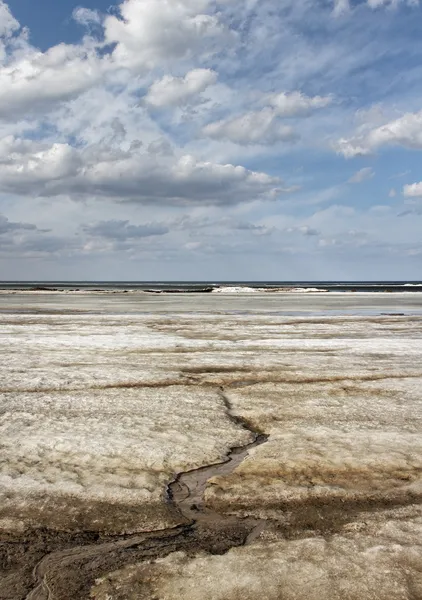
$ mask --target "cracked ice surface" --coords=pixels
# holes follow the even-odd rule
[[[392,295],[369,301],[367,296],[335,298],[325,294],[267,298],[256,293],[240,300],[229,295],[142,298],[70,296],[44,301],[14,294],[1,317],[2,366],[0,440],[0,504],[3,529],[24,528],[28,525],[119,532],[170,526],[178,520],[163,500],[164,487],[174,473],[220,460],[231,446],[249,442],[251,437],[228,418],[218,391],[222,386],[235,414],[270,436],[267,443],[254,449],[233,474],[213,479],[206,492],[207,502],[225,514],[262,516],[270,525],[255,544],[220,557],[175,555],[153,565],[133,566],[115,576],[123,585],[120,597],[110,584],[99,583],[98,598],[130,598],[146,576],[158,597],[214,600],[263,597],[274,598],[414,599],[421,597],[420,507],[422,462],[422,319],[417,316],[382,316],[282,315],[280,310],[306,312],[311,305],[359,311],[360,303],[372,311],[401,310],[400,300]],[[242,314],[232,312],[241,304]]]
[[[195,388],[187,385],[188,380],[172,357],[179,354],[177,336],[153,330],[143,316],[132,319],[100,315],[27,315],[15,313],[1,315],[2,374],[0,408],[0,527],[4,530],[23,530],[26,526],[74,530],[86,529],[120,533],[171,526],[180,521],[164,500],[166,485],[176,473],[222,460],[231,446],[249,442],[251,436],[228,420],[225,408],[214,387]],[[187,350],[195,352],[205,344],[192,340]]]
[[[259,378],[245,386],[230,388],[227,393],[235,414],[242,416],[253,426],[270,434],[267,444],[254,449],[246,460],[228,477],[212,479],[206,493],[208,503],[219,511],[244,515],[248,514],[288,522],[293,513],[303,512],[312,506],[331,507],[377,504],[419,502],[422,496],[422,334],[420,320],[338,319],[323,323],[293,322],[281,327],[280,337],[290,328],[297,344],[303,338],[304,346],[286,353],[286,371],[274,371],[266,380]],[[288,339],[285,349],[293,342]]]
[[[1,403],[0,438],[0,528],[22,528],[27,525],[64,529],[85,529],[119,533],[172,526],[180,519],[170,511],[164,500],[165,484],[178,472],[220,460],[232,445],[249,441],[248,433],[236,429],[226,417],[224,408],[214,392],[207,390],[194,390],[181,385],[155,389],[79,390],[71,392],[27,392],[3,394]]]
[[[164,600],[255,600],[262,597],[268,600],[412,600],[422,598],[422,512],[414,508],[406,513],[390,513],[383,515],[382,523],[376,519],[358,523],[355,531],[346,531],[328,538],[318,537],[288,541],[271,539],[270,535],[251,546],[233,549],[223,556],[199,555],[192,558],[181,552],[152,562],[129,566],[98,581],[90,596],[96,600],[141,600],[153,598]]]

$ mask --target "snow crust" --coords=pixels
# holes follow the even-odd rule
[[[69,531],[86,529],[110,533],[130,532],[171,526],[180,521],[164,499],[165,486],[176,473],[222,460],[231,446],[249,443],[251,436],[229,418],[221,396],[222,389],[234,412],[253,428],[269,433],[269,442],[254,449],[232,474],[212,480],[206,491],[206,502],[222,513],[265,518],[269,525],[256,543],[222,557],[201,555],[191,558],[178,554],[150,564],[133,565],[97,584],[94,599],[137,598],[228,600],[256,598],[373,600],[422,598],[421,514],[422,432],[422,318],[410,315],[308,316],[299,313],[312,305],[350,308],[348,297],[326,300],[319,295],[291,295],[291,301],[265,294],[196,298],[143,300],[109,295],[101,300],[87,295],[30,299],[12,295],[2,298],[0,321],[0,358],[2,365],[0,395],[0,531],[18,533],[39,525]],[[387,295],[383,306],[400,313],[410,300]],[[284,316],[281,309],[296,311],[296,316]],[[146,580],[151,587],[148,593],[141,587]]]
[[[422,522],[420,510],[413,508],[405,514],[391,513],[385,515],[383,524],[370,517],[368,522],[358,522],[355,530],[326,538],[318,537],[289,541],[273,541],[270,535],[251,546],[234,549],[224,556],[199,555],[192,558],[181,552],[173,554],[166,558],[125,568],[98,581],[90,595],[96,600],[114,600],[123,597],[128,600],[142,600],[153,597],[162,600],[253,600],[260,598],[267,600],[410,600],[422,596],[422,579],[420,567],[422,562]]]
[[[262,372],[245,386],[233,387],[226,392],[235,412],[257,428],[270,434],[269,441],[251,452],[249,457],[230,476],[212,481],[206,493],[207,501],[218,511],[269,518],[284,519],[299,505],[319,502],[344,503],[382,501],[404,501],[407,497],[422,498],[422,331],[420,318],[331,319],[330,320],[293,320],[280,325],[277,343],[268,349],[267,358],[284,350],[285,362],[282,368],[271,369],[271,373]]]
[[[11,519],[33,526],[45,526],[57,528],[87,528],[119,532],[158,528],[174,524],[174,516],[164,502],[165,485],[176,473],[222,459],[231,444],[250,439],[246,433],[237,430],[226,418],[224,409],[213,392],[177,386],[155,389],[121,389],[39,393],[7,393],[3,395],[1,424],[0,517],[8,517],[0,526],[10,530]]]

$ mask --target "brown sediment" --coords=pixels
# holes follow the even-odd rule
[[[228,513],[224,504],[217,501],[205,503],[204,498],[206,486],[211,478],[230,475],[247,457],[249,450],[268,440],[267,436],[244,418],[234,415],[229,398],[221,385],[218,391],[228,417],[240,427],[250,432],[250,444],[232,448],[225,461],[178,474],[166,488],[165,497],[179,519],[180,525],[170,528],[123,536],[106,536],[93,532],[67,533],[41,529],[5,537],[0,542],[0,572],[4,573],[0,586],[0,600],[87,600],[96,579],[130,564],[153,560],[182,550],[190,557],[202,551],[211,554],[224,554],[234,547],[252,543],[266,527],[265,519],[247,516],[252,507],[250,502],[242,503],[241,499],[232,504]],[[278,518],[270,525],[283,539],[296,539],[314,535],[331,535],[363,515],[420,503],[420,497],[411,493],[395,497],[384,496],[380,493],[363,498],[309,498],[305,501],[285,503],[279,501],[264,507],[278,513]],[[306,383],[333,381],[353,381],[353,377],[306,378]],[[366,381],[386,378],[373,376],[361,380]],[[201,385],[201,381],[194,380],[195,385]]]
[[[232,502],[228,516],[249,519],[247,515],[259,512],[277,514],[277,518],[257,519],[258,521],[271,523],[271,528],[278,531],[280,538],[288,540],[300,539],[310,536],[319,536],[326,537],[341,532],[344,526],[357,520],[368,519],[373,515],[413,506],[420,506],[422,499],[421,495],[410,492],[406,494],[387,495],[377,494],[347,498],[321,497],[307,498],[289,502],[275,501],[256,506],[250,503]],[[215,499],[211,502],[207,501],[207,506],[222,515],[227,508],[226,503],[220,503]]]
[[[168,495],[172,503],[186,519],[194,521],[198,525],[207,525],[213,527],[216,523],[224,525],[231,520],[235,523],[237,519],[221,515],[215,510],[205,505],[204,498],[205,490],[208,482],[212,477],[229,475],[247,457],[249,450],[268,441],[267,435],[255,429],[244,419],[233,414],[230,402],[221,387],[220,396],[228,415],[236,424],[252,433],[254,438],[252,442],[246,445],[232,448],[225,462],[206,466],[179,474],[168,487]],[[255,519],[249,519],[251,528],[256,527],[259,520]]]
[[[175,386],[201,386],[205,387],[216,386],[232,387],[241,386],[252,386],[260,383],[285,384],[295,385],[300,384],[348,383],[371,382],[389,380],[422,379],[422,372],[377,373],[349,375],[305,376],[293,372],[279,376],[274,376],[275,369],[269,372],[265,371],[254,374],[253,378],[244,379],[245,370],[235,368],[231,370],[233,377],[223,377],[228,372],[224,368],[220,370],[214,369],[208,371],[208,375],[223,375],[218,379],[207,379],[206,374],[208,370],[204,369],[205,374],[201,379],[197,378],[198,373],[195,369],[191,371],[192,375],[189,375],[189,369],[185,368],[183,377],[166,380],[150,381],[107,383],[90,386],[76,387],[69,386],[57,387],[15,388],[0,388],[0,393],[45,393],[86,391],[121,389],[164,388]]]
[[[0,539],[0,571],[3,575],[0,590],[0,600],[82,600],[89,597],[89,592],[96,579],[100,576],[128,564],[165,556],[173,552],[183,550],[192,555],[200,551],[216,554],[223,554],[231,548],[251,542],[264,528],[266,522],[253,518],[246,519],[219,515],[216,511],[206,507],[203,498],[207,482],[211,477],[230,474],[244,459],[250,449],[267,441],[267,436],[250,429],[246,422],[232,414],[229,401],[220,388],[220,396],[229,417],[238,425],[250,431],[252,440],[248,445],[232,448],[225,461],[179,474],[167,487],[165,497],[179,517],[181,525],[171,528],[124,536],[107,536],[87,531],[74,534],[40,529],[19,534],[9,534]]]

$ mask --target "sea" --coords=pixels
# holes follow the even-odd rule
[[[83,281],[0,281],[0,290],[47,291],[138,291],[157,293],[203,293],[224,292],[237,293],[259,291],[266,292],[282,291],[305,292],[322,291],[333,292],[422,292],[422,281],[197,281],[193,282],[185,281]]]

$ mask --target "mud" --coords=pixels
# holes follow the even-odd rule
[[[168,497],[183,517],[194,522],[197,526],[213,528],[219,527],[224,528],[231,523],[235,528],[239,522],[238,518],[221,514],[205,504],[204,497],[207,484],[212,477],[225,476],[233,472],[243,461],[247,457],[249,450],[264,443],[268,440],[268,436],[252,429],[252,426],[243,419],[233,415],[230,403],[222,388],[220,396],[231,419],[245,429],[253,433],[254,439],[249,445],[232,448],[225,462],[207,466],[179,474],[176,478],[168,487]],[[244,519],[242,525],[252,530],[256,527],[260,527],[265,523],[259,519]]]
[[[401,317],[290,319],[268,316],[205,315],[165,320],[154,315],[80,318],[75,309],[62,319],[43,308],[41,317],[4,319],[3,365],[8,378],[2,384],[4,482],[8,485],[0,507],[0,519],[9,533],[0,536],[0,600],[83,600],[89,598],[97,579],[112,580],[112,574],[133,566],[135,586],[120,589],[119,575],[108,599],[173,598],[147,589],[150,570],[168,569],[154,563],[155,559],[177,562],[170,554],[184,553],[187,566],[191,558],[234,571],[242,585],[256,563],[271,562],[265,543],[279,543],[281,558],[296,564],[295,548],[320,543],[330,548],[334,537],[356,535],[356,544],[363,544],[375,520],[384,526],[389,520],[413,531],[421,513],[422,485],[420,464],[422,319]],[[265,586],[279,570],[277,562],[274,573],[261,571],[251,592],[202,596],[212,600],[266,597]],[[303,576],[292,584],[293,597],[277,591],[277,597],[298,598]],[[221,570],[207,572],[220,594]],[[252,557],[243,571],[233,567],[248,555]],[[384,565],[374,565],[374,574],[383,578]],[[414,600],[422,598],[422,593],[399,597]],[[348,561],[360,554],[351,546]],[[136,585],[144,586],[145,596],[137,595]],[[200,594],[204,584],[195,570]],[[341,555],[342,549],[334,544],[332,553]],[[321,593],[317,600],[335,597]]]
[[[231,414],[231,406],[222,389],[218,391],[229,417],[241,427],[250,431],[252,441],[247,445],[231,449],[225,461],[179,474],[167,487],[165,494],[166,499],[180,519],[182,526],[149,532],[138,535],[109,537],[96,533],[84,532],[76,535],[46,530],[37,530],[18,536],[9,535],[0,540],[0,571],[1,575],[0,600],[81,600],[89,597],[89,592],[97,578],[126,565],[165,556],[175,551],[183,551],[193,556],[201,550],[211,554],[223,554],[234,547],[250,543],[265,529],[265,520],[224,516],[204,505],[204,494],[208,480],[213,477],[228,475],[245,459],[250,449],[266,442],[268,437],[259,432],[251,431],[243,420]]]
[[[230,475],[246,458],[250,450],[266,442],[269,437],[254,428],[244,419],[233,414],[231,404],[223,388],[219,388],[219,395],[229,417],[239,426],[250,431],[251,442],[243,446],[232,448],[225,461],[180,473],[167,487],[164,495],[182,524],[173,528],[126,536],[103,536],[89,531],[77,534],[39,530],[5,538],[0,543],[0,568],[2,575],[0,600],[87,600],[95,581],[128,565],[150,562],[176,552],[184,552],[187,557],[196,557],[200,551],[213,555],[226,554],[230,549],[253,543],[266,528],[280,539],[302,539],[309,536],[329,536],[341,531],[344,526],[367,515],[416,503],[421,499],[411,496],[399,499],[376,497],[356,501],[316,500],[283,506],[279,503],[274,508],[283,514],[283,518],[273,522],[253,517],[224,514],[224,506],[220,513],[215,503],[206,505],[204,501],[205,490],[210,479]]]

